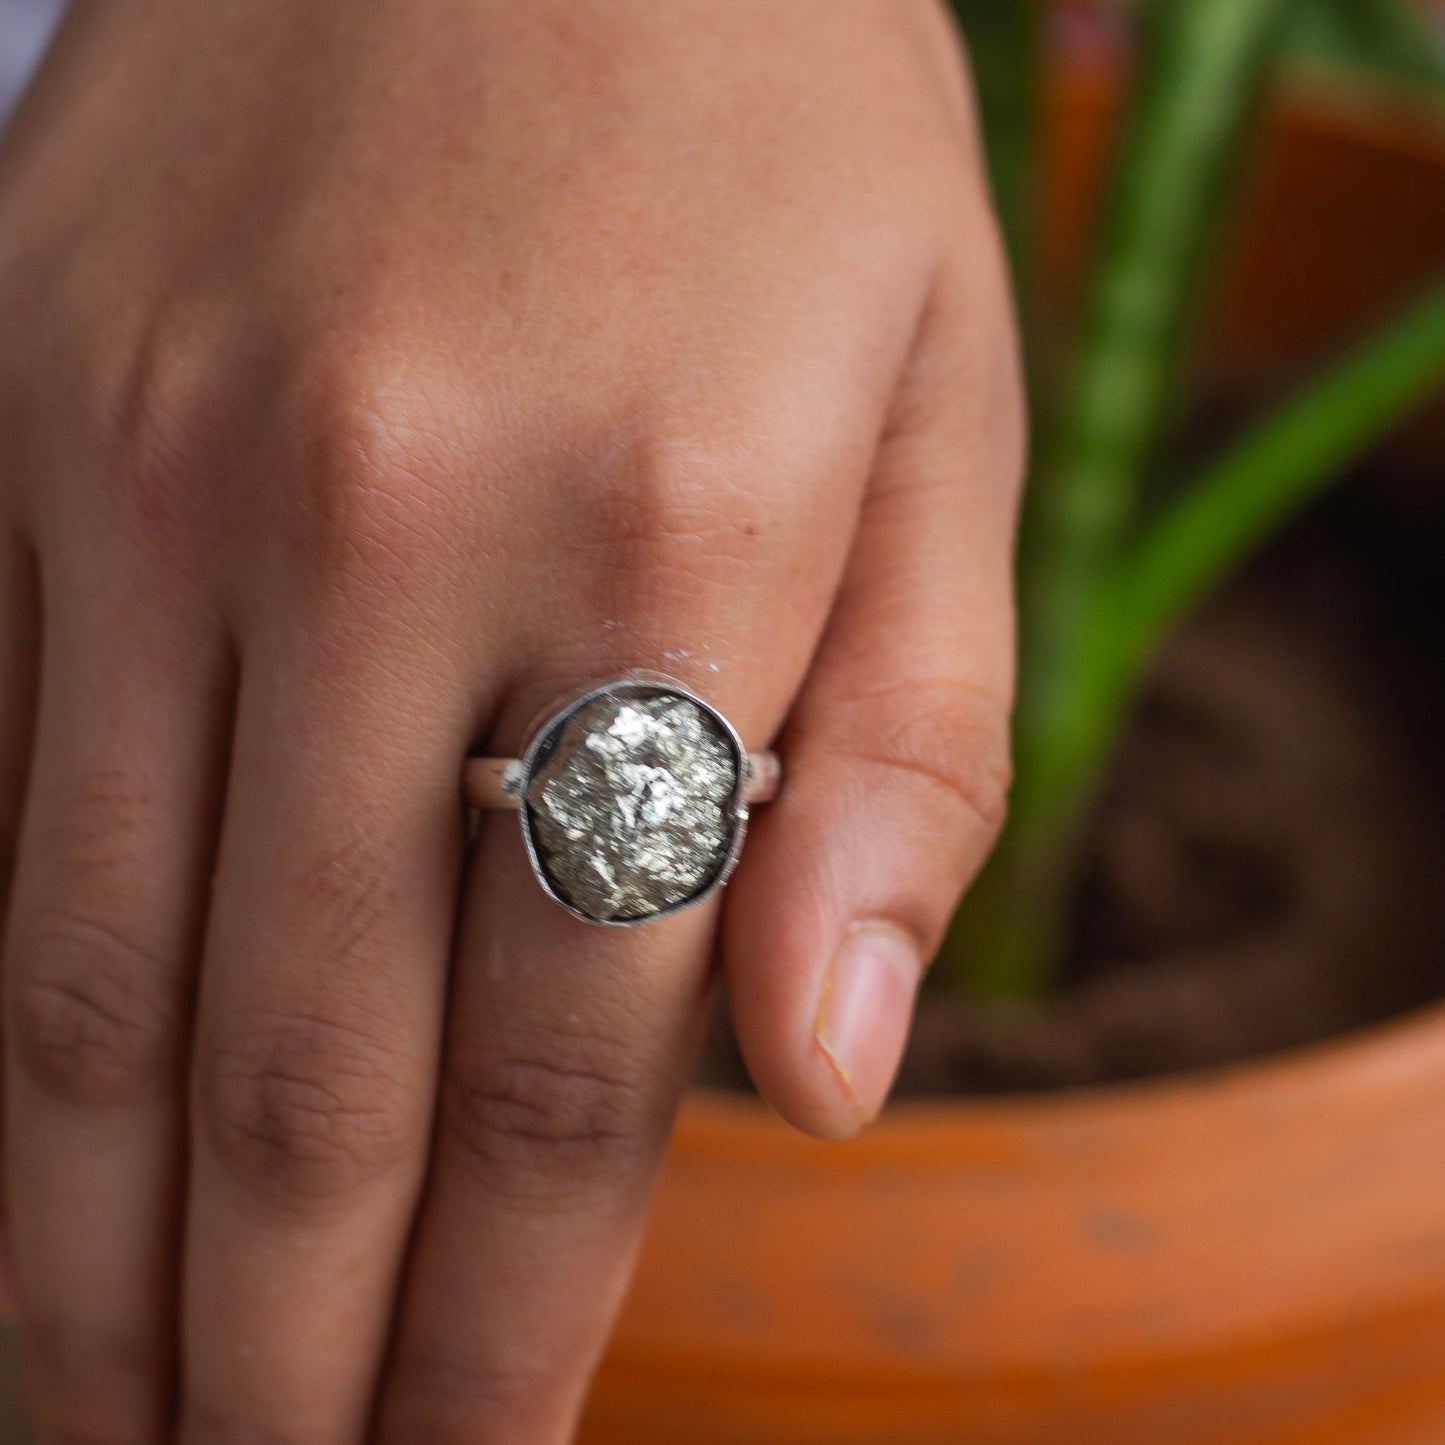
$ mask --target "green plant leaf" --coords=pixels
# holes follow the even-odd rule
[[[1445,281],[1304,389],[1275,416],[1261,424],[1203,474],[1140,540],[1104,603],[1098,627],[1103,637],[1094,650],[1106,663],[1089,688],[1097,699],[1095,710],[1106,715],[1120,710],[1161,638],[1288,516],[1293,514],[1422,401],[1445,390],[1445,285]]]
[[[1047,983],[1057,957],[1076,833],[1104,757],[1083,699],[1085,630],[1135,530],[1153,451],[1174,410],[1186,344],[1204,296],[1203,283],[1246,133],[1286,12],[1301,0],[1171,0],[1147,11],[1138,70],[1110,178],[1098,256],[1091,274],[1080,353],[1054,437],[1035,476],[1025,523],[1021,580],[1023,633],[1016,752],[1018,775],[1011,817],[986,881],[961,917],[946,949],[944,973],[956,958],[978,988],[1011,996],[1036,992]]]
[[[1445,279],[1401,316],[1391,321],[1310,384],[1207,469],[1131,548],[1084,624],[1073,696],[1073,725],[1084,753],[1101,757],[1109,746],[1157,646],[1173,627],[1281,524],[1326,487],[1418,405],[1445,390],[1445,286]],[[1053,857],[1046,851],[1037,856],[1002,853],[990,863],[946,941],[939,961],[945,975],[968,983],[975,992],[998,998],[1029,996],[1040,985],[1037,921],[1031,910],[1038,871]],[[1046,885],[1062,893],[1062,880],[1050,870]]]
[[[1201,306],[1206,272],[1243,145],[1281,20],[1298,0],[1174,0],[1149,14],[1141,64],[1114,163],[1098,255],[1092,274],[1080,352],[1054,444],[1033,481],[1024,566],[1026,724],[1036,726],[1044,752],[1064,728],[1072,684],[1070,664],[1089,602],[1108,576],[1134,528],[1155,446],[1174,409],[1187,338]]]
[[[1408,84],[1445,89],[1445,43],[1411,0],[1305,0],[1288,15],[1282,39],[1284,54],[1346,70],[1371,72]],[[1166,0],[1101,0],[1112,8],[1137,15]]]

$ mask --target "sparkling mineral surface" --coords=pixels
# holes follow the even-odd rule
[[[738,776],[733,746],[707,711],[687,697],[656,688],[639,688],[597,697],[566,718],[547,742],[545,754],[526,790],[533,840],[542,866],[555,892],[573,907],[598,921],[643,918],[697,896],[723,868],[737,823],[730,807]]]

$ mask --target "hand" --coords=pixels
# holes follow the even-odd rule
[[[919,971],[1000,820],[1011,675],[1010,551],[1023,430],[1013,328],[960,55],[935,0],[371,0],[91,1],[75,12],[0,158],[0,856],[15,856],[4,952],[6,1187],[28,1381],[43,1440],[140,1445],[177,1435],[187,1445],[361,1441],[533,1445],[566,1440],[622,1291],[676,1103],[690,1073],[717,948],[749,1067],[772,1105],[805,1130],[846,1136],[880,1108],[902,1045]],[[515,752],[536,709],[570,687],[635,666],[670,671],[724,710],[755,750],[776,740],[788,767],[781,799],[758,812],[733,883],[710,903],[636,930],[593,929],[549,903],[529,875],[512,816],[492,815],[468,858],[458,788],[467,751]]]

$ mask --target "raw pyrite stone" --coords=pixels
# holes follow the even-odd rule
[[[655,687],[640,686],[596,697],[562,719],[543,743],[525,793],[532,838],[540,865],[555,893],[576,910],[600,922],[640,919],[686,902],[706,890],[724,867],[738,822],[732,809],[739,771],[734,746],[706,710],[690,698]]]

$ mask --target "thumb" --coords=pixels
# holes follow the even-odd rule
[[[852,552],[823,639],[780,743],[787,767],[780,797],[758,813],[725,906],[721,954],[738,1038],[754,1080],[772,1105],[799,1127],[829,1137],[848,1136],[877,1114],[893,1081],[911,1020],[915,991],[965,883],[980,866],[1003,823],[1008,775],[1008,718],[1013,676],[1012,540],[1023,449],[1023,407],[1013,330],[1001,266],[984,276],[973,256],[970,269],[937,285],[876,458]]]

